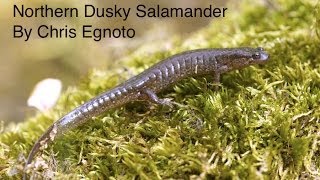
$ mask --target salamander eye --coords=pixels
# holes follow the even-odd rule
[[[260,55],[261,56],[259,52],[257,52],[253,54],[252,57],[254,59],[260,59]]]
[[[265,50],[261,47],[257,47],[257,50],[259,51],[263,51]]]

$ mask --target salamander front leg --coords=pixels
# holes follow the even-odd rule
[[[219,88],[220,84],[221,74],[228,71],[228,67],[224,65],[225,66],[222,66],[217,69],[216,70],[214,73],[213,81],[215,85],[214,90],[216,90],[216,92]]]
[[[217,91],[219,90],[220,83],[220,79],[221,75],[219,72],[215,72],[217,73],[214,73],[213,81],[214,85],[214,90]]]
[[[165,105],[170,107],[174,106],[173,105],[171,101],[172,100],[168,98],[160,99],[153,91],[146,89],[148,90],[145,90],[141,93],[144,95],[143,98],[144,99],[157,104],[161,105]]]

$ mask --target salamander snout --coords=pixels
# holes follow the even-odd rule
[[[258,47],[254,53],[253,51],[252,58],[255,63],[264,63],[268,61],[269,57],[269,55],[265,52],[263,48],[259,47]]]

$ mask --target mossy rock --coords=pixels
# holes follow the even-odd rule
[[[236,12],[231,12],[227,18],[214,22],[209,26],[192,35],[189,39],[174,38],[171,46],[176,48],[165,51],[159,51],[152,54],[143,54],[145,46],[128,56],[123,64],[131,71],[126,73],[121,73],[117,70],[105,72],[94,70],[77,87],[69,88],[63,95],[54,109],[46,113],[40,113],[24,122],[8,129],[0,135],[0,176],[4,179],[21,179],[25,158],[34,142],[53,122],[66,113],[87,100],[129,78],[131,73],[135,74],[166,57],[189,49],[214,47],[263,46],[271,57],[268,64],[261,66],[254,66],[226,74],[222,77],[220,90],[214,92],[210,77],[186,80],[165,91],[161,96],[172,98],[179,104],[171,108],[163,107],[141,102],[136,102],[118,109],[113,109],[64,135],[36,158],[38,163],[42,165],[39,170],[34,172],[34,176],[43,177],[51,177],[54,171],[56,179],[77,178],[101,179],[109,177],[113,179],[165,179],[169,178],[182,179],[210,178],[223,179],[279,179],[320,178],[320,152],[319,148],[320,130],[320,57],[319,34],[320,5],[313,1],[278,0],[268,4],[259,4],[246,1],[242,2],[243,10],[240,17]]]

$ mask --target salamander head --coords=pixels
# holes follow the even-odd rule
[[[257,48],[253,48],[246,47],[242,48],[238,48],[230,49],[221,54],[221,55],[218,59],[218,63],[220,67],[225,66],[229,69],[228,70],[238,69],[249,66],[249,65],[258,64],[263,64],[267,62],[269,57],[269,55],[265,52],[263,48],[259,47]]]
[[[266,63],[268,60],[269,56],[264,50],[262,47],[258,47],[255,49],[248,50],[251,52],[251,58],[249,54],[249,62],[250,60],[252,64],[259,64]]]

